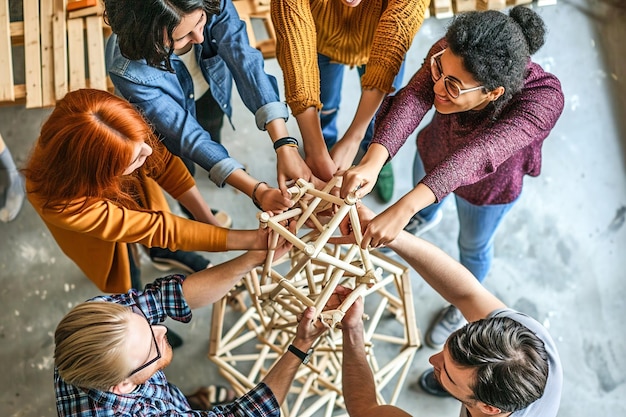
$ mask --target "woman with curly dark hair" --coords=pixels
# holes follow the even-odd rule
[[[431,122],[418,133],[414,173],[415,188],[375,218],[364,232],[363,246],[380,247],[393,240],[403,228],[417,234],[423,233],[441,221],[441,203],[447,195],[454,192],[460,225],[458,242],[461,262],[482,282],[489,271],[493,255],[494,235],[502,219],[521,195],[524,175],[538,176],[541,168],[541,147],[563,111],[564,100],[559,79],[546,72],[529,58],[545,43],[545,27],[543,21],[534,11],[522,6],[511,9],[509,15],[496,11],[470,12],[459,15],[453,20],[444,37],[432,46],[422,66],[403,89],[383,103],[376,119],[375,135],[371,146],[359,165],[345,172],[341,195],[357,190],[358,197],[371,191],[379,171],[386,161],[394,156],[433,106],[436,111]],[[426,343],[440,349],[450,333],[464,324],[462,316],[454,306],[444,309],[426,334]]]

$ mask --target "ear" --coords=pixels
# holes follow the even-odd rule
[[[503,413],[502,410],[497,407],[490,405],[480,401],[478,401],[477,406],[482,413],[486,415],[492,415],[494,416],[499,415]]]
[[[500,86],[492,90],[487,93],[491,101],[496,101],[499,97],[503,95],[505,91],[505,88],[501,86]]]
[[[125,380],[119,383],[112,387],[111,387],[109,391],[116,394],[127,394],[131,392],[135,389],[137,385],[135,383],[131,382],[129,378],[126,378]]]

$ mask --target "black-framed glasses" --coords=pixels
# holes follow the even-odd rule
[[[457,81],[445,75],[442,68],[441,63],[441,55],[447,50],[443,48],[443,50],[435,54],[431,58],[431,77],[435,83],[439,81],[443,76],[444,80],[444,86],[448,94],[453,98],[457,98],[463,94],[481,89],[485,89],[483,85],[466,89],[461,88]]]
[[[149,360],[145,363],[139,367],[130,372],[128,376],[129,377],[135,374],[156,362],[161,358],[161,353],[159,349],[157,341],[151,323],[140,308],[133,306],[132,310],[134,313],[139,314],[145,319],[149,326],[157,355],[155,358]]]

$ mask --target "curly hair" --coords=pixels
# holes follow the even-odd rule
[[[204,9],[208,16],[220,13],[220,0],[104,0],[105,9],[104,16],[105,22],[110,25],[113,32],[117,35],[121,54],[131,60],[138,60],[145,59],[148,65],[169,71],[174,72],[170,60],[173,50],[167,46],[173,44],[173,32],[180,23],[184,16],[198,9]]]
[[[531,331],[519,322],[507,317],[492,317],[470,323],[450,336],[447,345],[452,360],[458,365],[465,368],[474,368],[476,372],[475,380],[469,385],[473,392],[473,399],[480,401],[498,408],[504,412],[512,412],[523,409],[542,396],[547,382],[549,366],[547,353],[543,342]]]
[[[112,201],[134,210],[138,206],[132,193],[137,180],[134,175],[122,175],[132,160],[135,144],[144,141],[153,148],[153,153],[141,169],[151,175],[161,170],[165,150],[150,126],[132,104],[105,91],[90,89],[81,89],[69,93],[60,100],[43,126],[23,172],[28,181],[28,192],[38,194],[45,202],[42,208],[57,208],[62,210],[75,200],[100,199]]]
[[[466,70],[489,91],[501,86],[505,89],[504,94],[493,104],[500,109],[522,88],[530,56],[542,47],[545,41],[546,28],[540,16],[529,8],[522,6],[516,6],[510,10],[509,16],[494,10],[469,12],[460,14],[453,20],[445,35],[448,46],[455,55],[461,57]]]

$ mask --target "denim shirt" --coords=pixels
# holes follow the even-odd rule
[[[243,165],[230,156],[222,145],[212,140],[209,133],[202,128],[197,121],[192,78],[181,59],[175,55],[170,57],[175,73],[149,66],[144,59],[132,61],[121,55],[116,35],[112,35],[106,45],[106,67],[117,93],[137,107],[151,123],[171,153],[192,160],[209,172],[209,178],[221,188],[227,177],[236,169],[244,169]],[[194,45],[194,51],[203,75],[209,84],[211,93],[230,121],[232,113],[231,98],[233,77],[243,102],[250,111],[254,113],[257,127],[264,131],[267,123],[279,118],[288,119],[287,105],[279,100],[278,86],[275,78],[264,71],[264,61],[261,53],[250,46],[244,22],[240,20],[231,0],[222,0],[221,13],[210,17],[205,26],[203,43]]]

